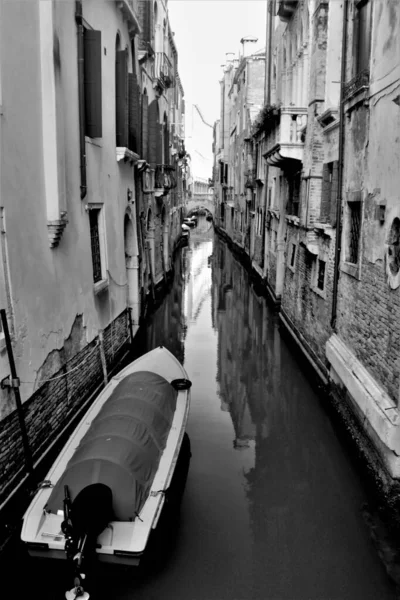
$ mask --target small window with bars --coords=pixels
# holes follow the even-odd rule
[[[317,277],[316,286],[319,290],[323,291],[325,287],[325,280],[326,266],[326,262],[322,260],[318,259],[318,264]]]
[[[89,215],[90,235],[91,245],[92,263],[93,271],[93,280],[95,284],[105,279],[104,248],[103,231],[101,217],[101,208],[89,208]]]
[[[292,244],[291,248],[290,261],[290,267],[294,268],[295,264],[296,256],[296,251],[297,247],[296,244]]]
[[[361,201],[348,202],[349,215],[348,234],[347,254],[346,261],[357,265],[359,256],[359,251],[361,228],[361,208],[362,206]]]

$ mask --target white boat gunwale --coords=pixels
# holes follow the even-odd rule
[[[190,390],[178,390],[176,407],[169,435],[147,498],[138,516],[132,521],[112,521],[98,538],[100,546],[97,550],[99,558],[114,557],[120,552],[128,557],[127,562],[135,562],[135,557],[141,556],[145,549],[151,530],[155,528],[160,517],[165,499],[165,492],[169,487],[175,468],[186,427],[190,404]],[[188,379],[186,371],[176,357],[164,347],[158,347],[135,360],[113,377],[84,415],[70,438],[46,475],[46,479],[55,485],[64,472],[66,465],[74,453],[78,445],[114,389],[123,378],[131,373],[144,370],[157,373],[170,382],[175,379],[183,378]],[[62,510],[56,515],[46,512],[45,508],[53,487],[45,487],[38,491],[24,515],[21,539],[28,544],[32,554],[35,554],[35,545],[42,547],[47,544],[48,549],[60,552],[59,558],[65,558],[64,549],[64,537],[61,531],[61,523],[64,517]],[[52,526],[50,531],[44,531],[49,522]],[[46,556],[44,549],[44,553],[39,552],[42,556]],[[120,562],[125,562],[121,556]]]

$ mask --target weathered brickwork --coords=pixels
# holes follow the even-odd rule
[[[387,284],[383,263],[373,264],[364,260],[361,269],[361,282],[345,273],[341,273],[340,280],[340,292],[338,300],[338,319],[340,336],[377,381],[393,399],[394,403],[398,404],[400,379],[400,330],[396,325],[400,311],[400,297],[399,290],[391,290]]]
[[[23,405],[23,410],[30,448],[35,461],[45,450],[55,439],[99,386],[103,385],[104,379],[100,350],[100,341],[98,336],[72,358],[31,396]],[[25,474],[23,445],[17,411],[13,411],[2,422],[0,433],[0,501],[8,495],[10,485],[15,486]],[[126,309],[122,314],[113,321],[105,330],[103,336],[103,345],[108,371],[112,369],[130,345],[128,313]]]
[[[282,307],[297,329],[306,339],[322,366],[326,364],[325,351],[325,344],[332,332],[330,324],[332,305],[332,298],[334,267],[334,240],[325,240],[325,252],[323,256],[326,260],[324,290],[318,290],[316,281],[317,275],[316,271],[318,258],[306,250],[305,245],[297,244],[295,264],[293,269],[286,265],[284,289],[282,296]],[[296,232],[289,230],[287,239],[297,242],[298,236]],[[287,254],[290,261],[290,245]]]

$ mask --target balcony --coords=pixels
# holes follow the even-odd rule
[[[357,75],[343,86],[343,101],[347,103],[356,104],[362,101],[367,98],[369,87],[369,69],[365,69],[360,71]]]
[[[129,32],[134,34],[141,33],[141,29],[139,23],[139,18],[136,9],[135,4],[133,0],[118,0],[117,4],[128,24]]]
[[[175,168],[169,165],[156,165],[155,174],[155,178],[154,189],[156,197],[161,197],[165,195],[172,189],[177,187],[177,182],[175,174]]]
[[[154,71],[155,87],[160,88],[162,91],[171,87],[173,87],[174,83],[173,70],[172,64],[167,56],[164,52],[156,52],[155,54]]]
[[[276,127],[271,131],[267,138],[267,144],[268,150],[264,153],[264,157],[268,165],[282,168],[287,161],[294,160],[303,161],[304,141],[307,122],[307,108],[303,107],[293,107],[282,107],[280,120]]]

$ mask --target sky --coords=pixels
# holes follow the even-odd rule
[[[201,177],[211,177],[212,161],[212,129],[203,123],[197,111],[193,107],[194,103],[198,105],[206,122],[212,125],[219,118],[220,106],[220,87],[219,83],[223,73],[222,65],[226,63],[226,53],[233,52],[238,59],[242,46],[239,39],[250,35],[258,38],[258,42],[254,44],[254,52],[265,47],[266,25],[266,0],[168,0],[169,19],[178,52],[178,68],[185,95],[186,117],[186,146],[191,155],[197,175]]]

